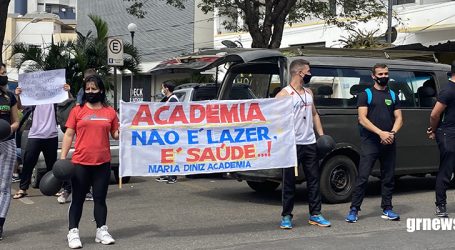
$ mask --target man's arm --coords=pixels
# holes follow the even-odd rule
[[[325,135],[324,134],[324,133],[321,121],[315,105],[313,101],[312,110],[313,122],[314,128],[319,136]],[[314,100],[314,98],[312,91],[310,89],[306,89],[305,87],[305,91],[308,91],[312,97],[312,99]]]
[[[362,106],[358,107],[358,116],[359,122],[363,127],[372,132],[376,134],[380,137],[381,141],[383,141],[388,144],[394,143],[393,142],[393,135],[387,131],[383,131],[377,127],[367,118],[368,108],[369,107]]]
[[[392,130],[393,131],[396,133],[400,130],[403,124],[403,122],[402,113],[400,109],[398,109],[394,111],[395,122],[394,123]]]
[[[430,118],[430,128],[432,132],[435,132],[439,124],[442,113],[444,112],[447,106],[447,105],[442,103],[438,101],[435,105],[431,113]]]

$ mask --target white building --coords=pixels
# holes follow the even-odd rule
[[[393,6],[394,12],[400,21],[394,21],[393,25],[397,30],[397,37],[393,44],[397,46],[418,43],[425,45],[429,45],[447,42],[449,40],[455,40],[455,14],[452,12],[455,8],[455,1],[445,0],[397,0],[398,4]],[[284,32],[281,47],[285,47],[301,45],[307,45],[325,47],[341,47],[344,45],[338,40],[350,36],[347,31],[337,27],[324,24],[324,22],[320,20],[292,25],[292,27],[286,26]],[[229,32],[220,27],[221,21],[215,18],[215,48],[225,47],[220,42],[224,40],[240,41],[244,47],[250,47],[252,41],[251,36],[247,33],[235,33]],[[372,31],[379,28],[378,35],[385,33],[387,29],[387,19],[380,21],[372,21],[363,25],[359,25],[358,29]]]

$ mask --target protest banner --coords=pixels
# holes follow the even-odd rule
[[[24,73],[19,75],[18,84],[22,91],[21,96],[20,95],[22,104],[26,106],[33,105],[60,103],[68,99],[68,92],[63,89],[64,85],[66,82],[65,73],[65,69],[56,69],[58,70],[41,71],[28,73]]]
[[[291,98],[265,99],[226,101],[210,101],[186,103],[120,103],[120,176],[148,176],[181,175],[204,173],[228,172],[290,167],[295,166],[297,162]]]

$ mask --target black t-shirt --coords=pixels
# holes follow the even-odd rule
[[[449,81],[449,83],[441,89],[438,96],[437,101],[443,104],[447,105],[447,106],[444,112],[440,124],[439,122],[439,127],[447,129],[448,128],[455,129],[455,83],[451,81]]]
[[[384,90],[378,90],[372,86],[371,90],[372,94],[372,99],[370,104],[368,104],[368,100],[366,92],[360,93],[358,97],[358,107],[368,107],[367,117],[375,126],[384,131],[391,131],[393,127],[395,120],[394,111],[400,109],[400,103],[398,97],[395,93],[391,93],[395,95],[395,102],[393,102],[390,90],[387,88]],[[372,132],[361,126],[361,137],[365,138],[369,138],[373,139],[380,140],[379,136]]]
[[[8,97],[8,98],[5,96],[1,94],[0,95],[0,119],[6,120],[10,125],[11,123],[11,107],[13,107],[17,102],[16,98],[15,98],[14,94],[8,91],[7,93]],[[14,132],[11,136],[4,140],[4,141],[12,139],[15,137]]]

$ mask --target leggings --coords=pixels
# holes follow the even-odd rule
[[[38,161],[40,153],[42,152],[45,160],[47,171],[52,170],[54,164],[57,158],[58,140],[58,137],[45,139],[37,138],[28,138],[25,152],[24,153],[23,165],[22,172],[20,178],[20,190],[28,190],[29,186],[31,182],[31,178],[33,170]]]
[[[11,139],[6,141],[0,142],[0,218],[5,218],[7,214],[10,205],[11,197],[11,182],[12,174],[16,160],[16,146],[15,139]]]
[[[72,201],[69,210],[69,229],[78,228],[82,213],[86,195],[91,186],[94,203],[94,217],[98,228],[106,224],[107,212],[106,198],[110,179],[110,174],[111,170],[110,166],[110,162],[95,166],[91,166],[75,164],[76,170],[71,180],[72,186]]]

